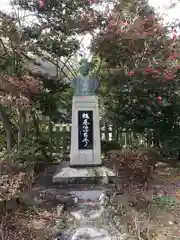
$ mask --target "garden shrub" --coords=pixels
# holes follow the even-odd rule
[[[115,149],[120,149],[121,147],[119,142],[115,140],[111,141],[107,140],[102,140],[101,143],[101,148],[102,154],[103,152],[106,156],[107,152],[108,152]]]
[[[139,147],[141,148],[134,147],[130,147],[132,148],[125,148],[118,151],[117,150],[108,152],[108,157],[109,161],[112,161],[113,167],[117,174],[118,175],[123,175],[121,174],[128,176],[129,179],[133,179],[140,180],[144,183],[147,182],[147,181],[151,174],[155,169],[155,166],[158,160],[159,154],[157,150],[155,149],[149,148],[145,148]]]
[[[47,163],[52,162],[52,160],[49,154],[48,153],[48,139],[43,138],[39,139],[38,139],[30,137],[25,139],[24,139],[19,148],[17,149],[15,148],[11,153],[9,156],[10,159],[12,159],[12,161],[23,165],[29,167],[34,167],[35,172],[37,172],[37,174],[45,167]]]

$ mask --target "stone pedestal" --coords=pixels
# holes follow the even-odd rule
[[[99,111],[98,102],[98,98],[95,96],[74,96],[72,106],[72,120],[71,141],[70,167],[87,166],[94,166],[101,165],[101,155],[100,134]]]
[[[63,184],[67,187],[68,184],[103,184],[107,185],[108,183],[112,183],[115,181],[116,177],[115,173],[110,169],[104,166],[80,167],[70,167],[68,163],[69,162],[62,162],[59,166],[54,176],[53,177],[52,182],[55,184]]]

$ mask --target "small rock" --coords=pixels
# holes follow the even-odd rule
[[[52,239],[54,240],[62,240],[63,238],[63,234],[62,233],[58,233],[55,237],[55,238]]]
[[[171,221],[168,222],[169,225],[173,225],[174,223]]]
[[[59,200],[59,203],[63,204],[65,208],[67,208],[75,206],[78,201],[78,198],[73,196],[57,196],[56,198],[58,202]]]
[[[64,211],[64,205],[58,205],[57,208],[57,217],[61,217]]]
[[[107,205],[109,203],[109,199],[107,195],[103,192],[102,194],[101,192],[101,194],[98,201],[100,204],[101,205]]]
[[[75,212],[71,212],[71,215],[78,221],[83,220],[81,219],[85,219],[85,218],[79,211]]]

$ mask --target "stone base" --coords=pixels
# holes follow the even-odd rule
[[[57,172],[52,179],[53,183],[58,183],[75,184],[84,183],[107,184],[114,180],[116,175],[115,174],[112,170],[104,166],[95,167],[73,168],[68,165],[64,163],[60,164],[59,168]]]

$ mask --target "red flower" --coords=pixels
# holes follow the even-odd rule
[[[129,24],[127,22],[119,21],[119,24],[123,26],[127,26]]]
[[[153,19],[153,16],[151,14],[150,16],[145,19],[144,18],[143,24],[145,25],[146,24]]]
[[[168,59],[173,60],[177,58],[177,55],[175,54],[173,54],[168,57],[170,58]]]
[[[176,33],[173,33],[173,40],[176,40],[177,38],[177,37]]]
[[[119,28],[116,32],[117,35],[118,33],[118,35],[122,33],[122,32]]]
[[[148,65],[148,67],[146,67],[145,71],[148,73],[152,72],[151,71],[151,69]]]
[[[39,0],[39,8],[44,8],[45,4],[44,0]]]
[[[175,74],[167,73],[169,72],[165,73],[164,72],[163,76],[165,80],[171,80],[177,77],[176,76]]]
[[[112,19],[113,21],[113,16],[110,14],[108,19],[111,21]]]
[[[153,20],[153,16],[151,15],[149,15],[148,18],[149,20]]]
[[[160,96],[158,96],[157,99],[158,101],[162,101],[162,97]]]
[[[134,71],[130,71],[129,76],[134,76],[135,74],[135,72]]]
[[[116,22],[113,20],[111,20],[108,25],[108,28],[112,28],[116,26]]]
[[[152,73],[157,74],[159,73],[159,71],[155,69],[152,69]]]

